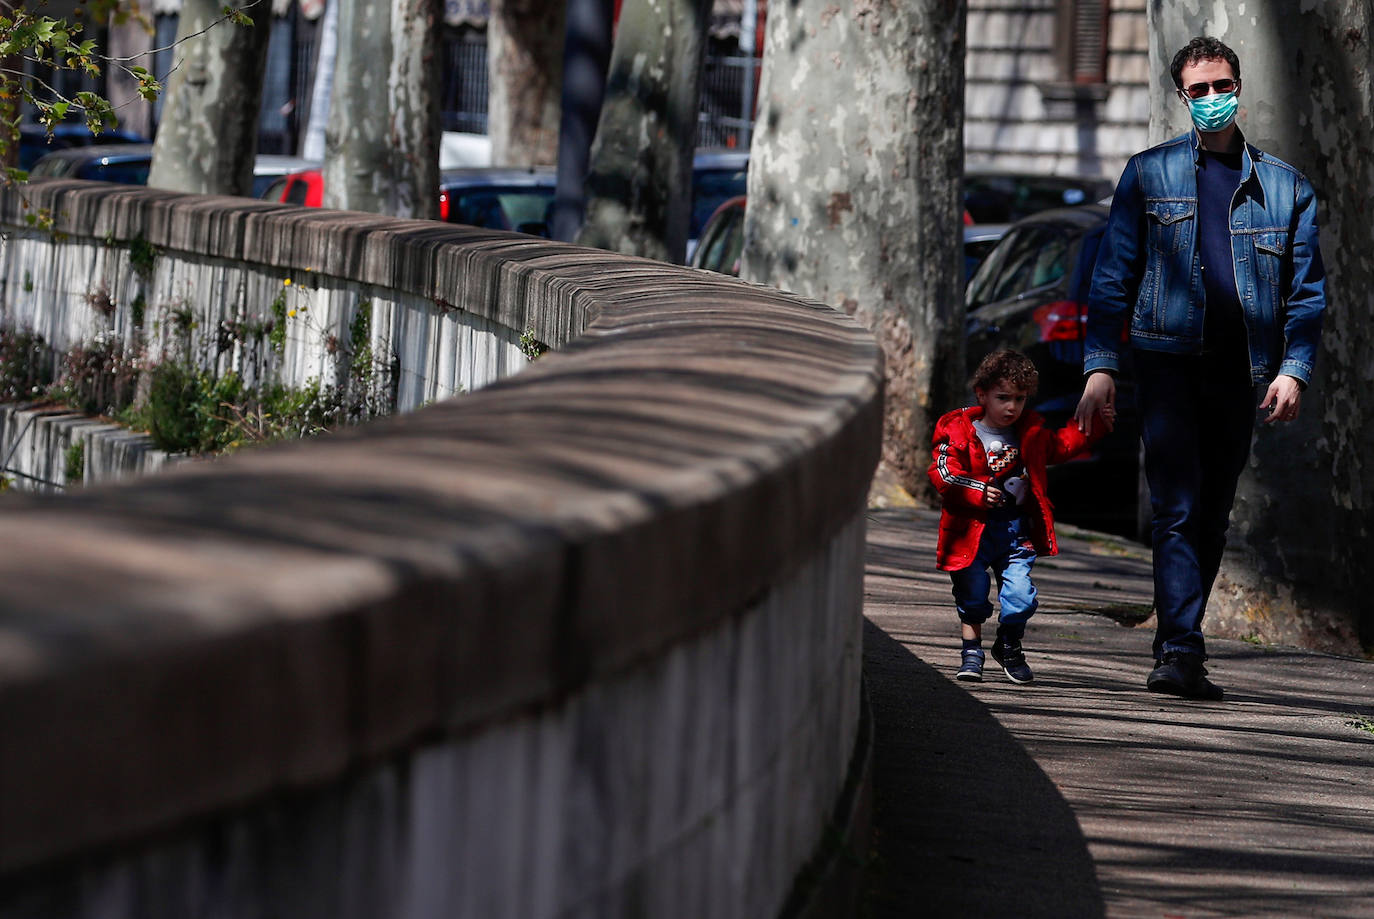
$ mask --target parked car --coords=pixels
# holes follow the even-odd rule
[[[545,237],[549,236],[550,217],[556,190],[556,173],[551,169],[508,169],[492,167],[455,169],[442,172],[440,183],[440,219],[452,223],[522,232]]]
[[[275,186],[279,188],[285,185],[284,179],[294,173],[310,169],[318,169],[320,165],[319,161],[306,159],[302,157],[280,154],[258,154],[255,159],[253,183],[250,192],[250,197],[271,199],[268,193],[269,189]],[[278,197],[274,200],[280,200],[280,191]]]
[[[1037,174],[971,166],[965,169],[963,192],[965,208],[975,223],[1010,223],[1042,210],[1098,203],[1114,194],[1114,185],[1111,180],[1098,176]]]
[[[130,184],[146,184],[151,167],[153,146],[146,143],[123,143],[112,145],[74,146],[49,153],[36,162],[30,171],[30,175],[82,179]],[[287,173],[317,164],[298,157],[260,153],[255,159],[252,193],[253,197],[266,197],[268,186],[283,181]]]
[[[693,193],[686,254],[687,264],[691,263],[705,224],[726,200],[745,195],[747,188],[747,172],[749,156],[747,152],[723,150],[702,150],[695,153],[693,167]]]
[[[690,266],[733,276],[739,275],[744,236],[744,219],[746,196],[738,195],[723,201],[704,223],[699,240],[689,261]]]
[[[439,217],[446,222],[530,233],[547,237],[549,233],[549,218],[556,190],[556,173],[551,169],[529,169],[490,167],[471,167],[445,170],[440,174]],[[269,188],[263,197],[301,206],[320,207],[323,201],[323,177],[320,169],[312,168],[290,174]]]
[[[966,337],[970,376],[980,358],[997,348],[1014,348],[1028,355],[1037,367],[1040,382],[1032,407],[1056,427],[1070,420],[1083,389],[1082,362],[1087,313],[1087,291],[1107,219],[1108,207],[1091,204],[1043,211],[1013,223],[966,285]],[[1139,473],[1139,428],[1128,349],[1123,349],[1123,365],[1117,381],[1117,418],[1115,430],[1099,442],[1084,457],[1049,469],[1049,479],[1057,517],[1067,522],[1144,539],[1148,523],[1148,498]]]
[[[307,207],[321,207],[323,203],[323,176],[320,167],[313,167],[294,172],[278,178],[267,187],[259,196],[267,200]]]
[[[725,200],[716,210],[703,228],[701,238],[690,262],[692,266],[735,276],[739,274],[744,232],[744,217],[746,196],[740,195]],[[966,224],[962,227],[964,247],[965,281],[1006,231],[1005,224]]]
[[[27,171],[46,154],[60,150],[98,145],[109,146],[120,144],[147,144],[148,139],[136,133],[120,129],[105,130],[98,135],[93,134],[84,123],[62,123],[54,126],[50,136],[44,126],[31,124],[21,126],[18,167]]]
[[[57,177],[132,184],[146,184],[151,164],[152,144],[123,144],[83,146],[66,148],[48,153],[40,158],[29,171],[31,177]]]

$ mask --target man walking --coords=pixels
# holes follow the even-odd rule
[[[1151,498],[1155,608],[1158,623],[1148,689],[1190,698],[1221,699],[1222,690],[1206,678],[1203,615],[1220,563],[1238,479],[1249,454],[1258,385],[1269,384],[1259,404],[1268,423],[1295,419],[1313,367],[1325,304],[1324,271],[1319,249],[1314,192],[1303,174],[1245,141],[1235,121],[1241,87],[1240,64],[1233,50],[1214,38],[1195,38],[1175,55],[1170,71],[1180,100],[1189,107],[1195,130],[1132,157],[1118,185],[1091,286],[1084,361],[1085,389],[1074,417],[1087,434],[1097,412],[1111,425],[1124,328],[1128,329]]]

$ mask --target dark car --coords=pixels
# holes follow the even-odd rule
[[[29,171],[32,177],[56,177],[133,184],[146,184],[152,161],[152,144],[121,144],[72,147],[51,152],[40,158]]]
[[[148,144],[148,139],[136,133],[120,129],[105,130],[98,135],[92,133],[84,123],[62,123],[54,126],[50,135],[42,125],[21,125],[18,167],[27,171],[43,156],[59,150],[95,146],[110,146],[118,144]]]
[[[492,167],[469,167],[445,170],[440,175],[439,218],[447,222],[482,227],[523,232],[548,237],[549,217],[556,191],[556,173],[551,169],[531,169]],[[292,173],[281,178],[264,193],[264,198],[307,207],[321,207],[323,202],[323,175],[319,168],[311,168]]]
[[[1012,225],[973,276],[966,288],[967,344],[970,374],[983,355],[1000,348],[1015,348],[1030,357],[1039,371],[1040,383],[1032,407],[1056,428],[1071,419],[1083,388],[1082,368],[1087,291],[1109,211],[1105,206],[1094,204],[1039,212]],[[1057,518],[1084,526],[1142,539],[1148,518],[1139,472],[1139,423],[1134,404],[1134,389],[1129,364],[1124,362],[1117,383],[1117,427],[1085,456],[1048,470]],[[1130,350],[1123,349],[1123,362]]]
[[[453,223],[515,231],[548,237],[551,213],[556,191],[556,173],[551,169],[526,169],[491,167],[474,167],[443,171],[440,183],[440,219]]]
[[[1012,171],[971,166],[966,168],[963,187],[964,207],[975,223],[1010,223],[1042,210],[1099,203],[1113,194],[1114,186],[1110,180],[1097,176],[1055,175]]]
[[[695,152],[693,167],[693,193],[686,254],[687,263],[691,264],[702,233],[707,222],[727,200],[745,195],[747,188],[747,172],[749,157],[747,152],[721,150],[703,150]]]
[[[721,204],[705,225],[698,245],[690,262],[692,266],[735,276],[739,274],[744,235],[744,219],[746,196],[740,195],[728,199]],[[1006,228],[1002,225],[978,224],[963,226],[965,280],[992,249]]]

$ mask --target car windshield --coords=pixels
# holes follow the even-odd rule
[[[452,191],[448,221],[478,227],[510,230],[532,225],[543,225],[547,223],[547,213],[554,199],[555,188],[543,186],[522,187],[486,187]]]
[[[989,303],[1005,300],[1059,281],[1068,271],[1069,236],[1059,227],[1042,224],[1013,228],[1000,242],[979,268],[968,285],[965,305],[970,309]]]
[[[78,171],[77,177],[84,179],[131,184],[146,184],[151,166],[150,160],[133,160],[129,161],[105,162],[92,162]]]
[[[733,207],[721,212],[715,223],[709,224],[696,255],[694,262],[697,267],[728,274],[737,274],[742,249],[744,206]]]

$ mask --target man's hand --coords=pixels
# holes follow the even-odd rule
[[[1302,394],[1299,382],[1291,376],[1279,375],[1269,386],[1264,398],[1259,407],[1263,409],[1270,408],[1270,412],[1263,420],[1267,424],[1277,421],[1290,421],[1295,420],[1299,412]]]
[[[1005,501],[1005,493],[999,489],[991,485],[985,487],[983,498],[983,504],[987,507],[993,508],[1002,506]]]
[[[1111,373],[1104,371],[1096,371],[1089,375],[1085,384],[1084,392],[1077,406],[1074,417],[1080,431],[1089,437],[1093,435],[1093,418],[1100,416],[1107,431],[1113,430],[1115,421],[1115,380]]]

